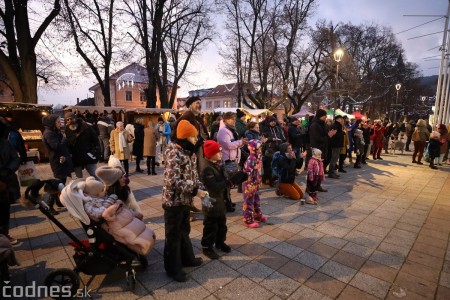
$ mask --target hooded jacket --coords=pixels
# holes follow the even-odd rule
[[[243,171],[248,175],[247,181],[244,182],[244,184],[249,185],[253,185],[258,187],[261,183],[262,179],[261,177],[262,159],[262,155],[258,151],[262,146],[261,141],[257,140],[251,140],[248,144],[249,156],[246,161],[244,165]]]
[[[214,217],[225,216],[226,212],[226,207],[225,203],[230,194],[230,184],[226,177],[223,165],[219,165],[212,162],[208,160],[206,166],[203,170],[202,175],[202,181],[211,198],[217,200],[213,203],[213,207],[209,209],[203,208],[203,212],[205,216]]]
[[[295,179],[296,165],[296,159],[291,157],[288,157],[287,152],[286,152],[289,145],[288,143],[285,143],[280,146],[280,153],[281,155],[278,162],[278,166],[280,170],[280,183],[287,183],[291,184],[294,183]]]

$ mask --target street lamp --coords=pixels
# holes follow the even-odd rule
[[[394,119],[393,121],[395,124],[396,120],[396,109],[398,105],[398,98],[399,90],[401,89],[402,85],[399,83],[398,82],[395,86],[396,90],[396,101],[394,107]]]
[[[337,64],[336,65],[336,90],[337,96],[335,97],[338,97],[339,89],[339,63],[342,59],[344,54],[344,52],[341,48],[337,48],[333,55],[333,57]],[[337,107],[340,105],[337,105],[337,100],[335,106]],[[336,112],[336,107],[335,110]]]

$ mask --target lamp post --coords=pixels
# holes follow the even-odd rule
[[[333,55],[334,59],[336,62],[336,93],[337,93],[336,97],[338,97],[339,89],[339,64],[343,57],[344,53],[344,52],[341,48],[337,48]],[[339,106],[336,100],[335,109],[334,111],[336,111],[336,108],[340,107]]]
[[[398,82],[395,86],[396,90],[396,101],[394,107],[394,112],[393,121],[395,124],[396,120],[396,109],[398,105],[398,98],[399,90],[401,89],[402,85],[399,83]]]

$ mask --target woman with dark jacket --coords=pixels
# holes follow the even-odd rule
[[[59,179],[65,185],[67,177],[70,177],[73,170],[73,166],[70,153],[65,143],[65,139],[61,131],[61,121],[58,115],[51,114],[53,115],[44,116],[42,120],[44,127],[43,140],[44,144],[48,151],[49,155],[49,161],[54,178]],[[56,197],[51,197],[48,204],[53,215],[57,214],[53,207],[56,200]]]
[[[280,157],[278,161],[279,175],[279,189],[281,194],[294,200],[298,200],[302,198],[303,192],[300,187],[295,181],[296,167],[296,156],[290,143],[283,143],[280,147]],[[306,153],[303,154],[306,155]]]
[[[17,177],[15,173],[18,169],[20,164],[19,158],[15,149],[5,137],[4,133],[7,129],[5,125],[0,122],[0,234],[7,236],[12,244],[17,244],[17,240],[13,238],[9,235],[10,207],[11,203],[15,202],[20,196],[20,186]]]
[[[144,122],[143,118],[137,118],[135,121],[134,128],[134,132],[135,140],[134,140],[132,153],[136,158],[136,172],[142,173],[143,171],[140,167],[140,163],[143,158],[144,135]]]
[[[248,138],[249,142],[251,140],[261,140],[260,133],[260,128],[258,123],[252,121],[250,122],[249,122],[247,126],[248,130],[245,131],[245,137]]]

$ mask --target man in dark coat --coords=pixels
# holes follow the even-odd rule
[[[109,160],[110,152],[109,139],[110,141],[110,135],[114,127],[110,120],[108,116],[103,116],[98,120],[97,124],[99,144],[100,144],[100,148],[102,156],[102,160],[106,162]]]
[[[65,131],[67,139],[67,144],[72,157],[75,173],[78,178],[83,178],[82,169],[85,168],[90,175],[96,178],[95,172],[100,155],[100,148],[98,138],[93,128],[80,118],[77,118],[74,113],[69,112],[65,114],[65,118],[66,126]]]
[[[14,148],[15,148],[19,155],[21,163],[26,163],[27,161],[27,152],[25,147],[25,143],[21,135],[11,124],[12,118],[8,118],[6,119],[2,117],[0,117],[0,121],[4,124],[6,128],[5,133],[6,138]]]
[[[65,143],[65,139],[61,131],[61,122],[59,116],[53,114],[43,117],[42,122],[44,126],[43,140],[44,144],[48,151],[49,155],[49,160],[53,176],[64,184],[65,184],[68,177],[70,177],[73,167],[71,156]],[[50,206],[50,212],[54,215],[58,214],[54,207],[55,202],[57,202],[57,195],[52,195],[49,199],[47,204]]]
[[[299,169],[302,167],[303,160],[300,155],[301,149],[304,144],[304,135],[302,131],[301,130],[301,122],[295,117],[291,117],[288,129],[288,139],[296,156],[296,168]]]
[[[135,139],[133,143],[133,148],[132,152],[133,154],[136,158],[136,172],[143,173],[143,171],[140,167],[140,163],[143,158],[144,136],[144,122],[143,118],[138,118],[135,120],[134,129],[134,135]]]
[[[16,244],[17,240],[13,238],[9,235],[10,207],[11,203],[15,202],[20,196],[20,188],[17,176],[15,173],[18,169],[20,164],[19,158],[15,149],[8,141],[5,137],[5,134],[7,129],[5,125],[0,122],[0,234],[3,234],[9,238],[11,244]]]
[[[328,177],[336,179],[340,177],[337,173],[335,169],[336,165],[338,161],[341,150],[344,145],[344,134],[347,134],[343,130],[344,120],[341,115],[336,115],[334,123],[331,128],[332,130],[336,130],[336,134],[335,134],[330,138],[331,154],[331,158],[329,168],[329,172]]]

